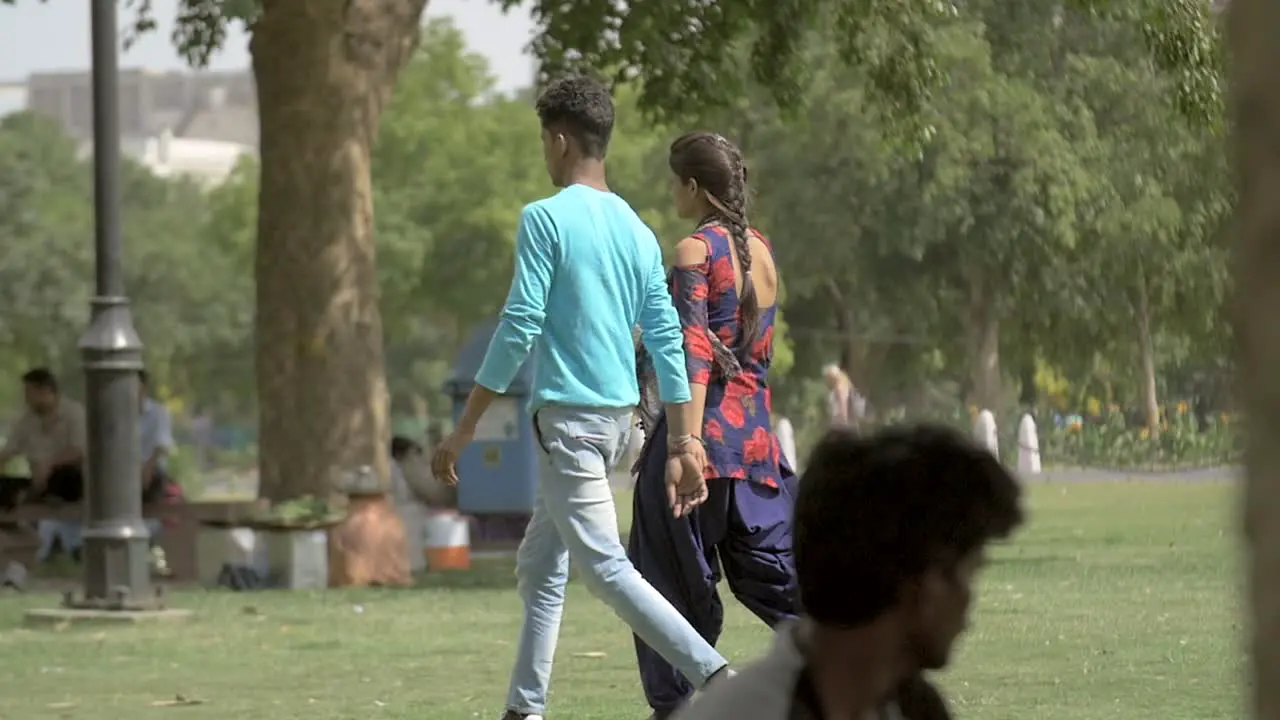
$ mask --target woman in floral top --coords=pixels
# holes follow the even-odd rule
[[[689,619],[706,639],[715,644],[723,624],[723,606],[716,589],[722,569],[737,599],[771,627],[798,614],[791,534],[793,478],[772,428],[768,372],[772,359],[779,280],[769,241],[748,225],[745,212],[746,174],[740,150],[719,135],[699,132],[676,139],[670,153],[675,198],[680,217],[700,221],[694,233],[680,242],[670,284],[685,333],[685,348],[693,400],[689,407],[701,417],[687,422],[687,427],[701,427],[710,465],[705,469],[710,498],[686,518],[673,518],[664,485],[665,443],[648,441],[636,465],[637,481],[628,554],[643,576]],[[691,684],[637,638],[637,656],[647,699],[657,719],[668,717],[694,691]],[[641,421],[647,438],[665,438],[665,419],[656,398],[651,367],[641,349]]]

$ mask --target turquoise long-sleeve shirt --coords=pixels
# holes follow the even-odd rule
[[[525,206],[518,229],[514,277],[500,320],[475,381],[498,394],[506,391],[531,350],[535,357],[532,408],[553,405],[598,408],[634,407],[639,401],[632,328],[640,326],[643,344],[653,357],[663,403],[682,403],[690,400],[681,326],[668,288],[661,249],[654,234],[620,196],[575,184],[553,196]]]

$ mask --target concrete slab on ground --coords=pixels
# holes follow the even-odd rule
[[[73,624],[122,625],[155,622],[170,622],[186,620],[192,617],[193,611],[184,609],[168,609],[149,611],[118,611],[60,608],[29,609],[25,614],[26,624],[30,626],[59,626]]]

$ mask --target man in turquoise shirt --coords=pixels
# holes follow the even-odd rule
[[[698,687],[728,667],[726,661],[632,566],[618,537],[616,511],[607,475],[622,460],[639,396],[632,329],[639,325],[643,342],[655,360],[662,398],[671,419],[667,481],[673,512],[682,516],[706,498],[705,453],[686,416],[690,397],[680,323],[667,288],[662,253],[655,236],[625,201],[607,189],[604,160],[615,117],[608,90],[591,80],[573,76],[551,85],[537,101],[545,159],[552,182],[562,191],[525,207],[518,230],[514,278],[500,320],[455,434],[439,446],[432,470],[447,482],[457,482],[456,461],[493,398],[505,392],[531,350],[536,358],[532,405],[540,453],[540,484],[534,512],[517,556],[517,573],[525,614],[504,720],[543,720],[571,555],[591,592],[606,602],[637,634]]]

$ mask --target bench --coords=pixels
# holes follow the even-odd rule
[[[234,524],[247,517],[255,504],[250,501],[218,501],[147,505],[143,507],[143,518],[169,521],[160,536],[158,544],[164,551],[172,580],[180,582],[194,581],[198,578],[197,557],[197,540],[201,524],[207,522]],[[68,522],[84,522],[84,507],[78,504],[55,506],[34,504],[20,506],[11,510],[0,512],[0,565],[13,561],[30,564],[39,545],[38,538],[33,529],[40,520],[58,520]]]

